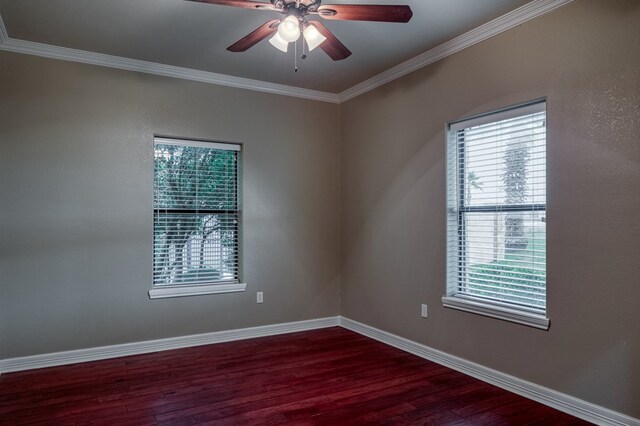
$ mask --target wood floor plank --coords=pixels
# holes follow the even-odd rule
[[[192,424],[239,425],[275,425],[293,423],[297,425],[423,424],[442,425],[579,425],[585,422],[457,372],[341,328],[335,327],[325,329],[174,350],[93,362],[0,375],[0,425],[54,424],[67,425],[188,425]]]

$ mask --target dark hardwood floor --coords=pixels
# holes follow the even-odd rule
[[[232,425],[293,423],[331,425],[365,424],[500,425],[567,425],[588,424],[570,416],[454,371],[341,328],[326,329],[155,353],[80,364],[0,375],[0,423],[4,425],[38,424],[179,425],[199,424]]]

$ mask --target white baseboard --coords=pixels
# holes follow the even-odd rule
[[[483,366],[412,341],[355,321],[344,317],[340,317],[340,326],[360,334],[450,368],[509,391],[554,408],[574,416],[599,425],[618,425],[639,426],[640,420],[588,402]]]
[[[167,350],[247,339],[329,327],[339,326],[437,363],[564,412],[599,425],[617,425],[640,426],[640,420],[550,389],[486,367],[358,322],[344,317],[329,317],[325,318],[194,335],[61,352],[0,360],[0,373],[26,370],[100,360]]]
[[[270,325],[178,337],[91,348],[38,355],[5,359],[0,360],[0,373],[19,371],[85,362],[147,353],[196,346],[260,337],[310,330],[335,326],[339,326],[339,317],[329,317],[325,318]]]

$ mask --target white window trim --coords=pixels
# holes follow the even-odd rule
[[[198,147],[202,148],[222,150],[233,151],[241,151],[241,145],[234,143],[212,142],[205,142],[193,140],[179,139],[174,139],[158,137],[154,137],[154,144],[175,145],[191,147]]]
[[[449,283],[447,278],[446,288],[448,294],[442,297],[443,307],[499,319],[544,330],[549,330],[550,322],[547,309],[544,313],[511,308],[498,302],[494,302],[467,295],[455,294],[449,294]],[[491,112],[461,119],[448,123],[445,127],[445,149],[448,154],[450,139],[456,131],[466,127],[479,125],[542,111],[546,111],[546,99],[543,98]],[[448,170],[446,179],[450,179]],[[447,196],[449,185],[447,181]]]
[[[148,292],[149,299],[157,299],[181,297],[215,294],[242,292],[246,291],[247,284],[240,282],[223,283],[219,282],[218,283],[187,285],[175,285],[153,286]],[[156,136],[154,139],[154,144],[167,144],[198,147],[232,151],[242,151],[242,145],[236,143],[214,142],[203,142],[203,141],[175,139]],[[239,186],[238,190],[240,193],[241,189]],[[238,206],[240,208],[240,200]]]
[[[465,128],[473,127],[518,117],[546,111],[546,99],[541,99],[524,104],[511,106],[505,109],[461,119],[450,123],[448,127],[449,130],[454,133]]]
[[[456,295],[457,296],[443,296],[442,301],[444,307],[486,316],[516,323],[544,330],[548,330],[550,325],[550,320],[544,315],[534,313],[521,310],[515,310],[492,303],[472,298],[472,297]]]
[[[223,284],[195,285],[189,286],[185,285],[173,286],[156,287],[148,291],[149,299],[169,298],[201,295],[240,292],[245,292],[247,284],[245,283],[234,283],[232,284]]]

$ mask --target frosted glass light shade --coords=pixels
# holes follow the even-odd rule
[[[321,34],[314,25],[309,24],[305,29],[303,33],[305,39],[309,48],[309,51],[312,51],[326,40],[326,37]]]
[[[288,42],[293,42],[297,40],[300,36],[300,25],[298,19],[294,16],[291,15],[286,18],[279,24],[277,34],[284,40]]]
[[[289,42],[281,38],[278,32],[276,32],[273,37],[270,38],[269,41],[273,46],[285,53],[289,50],[288,49]]]

